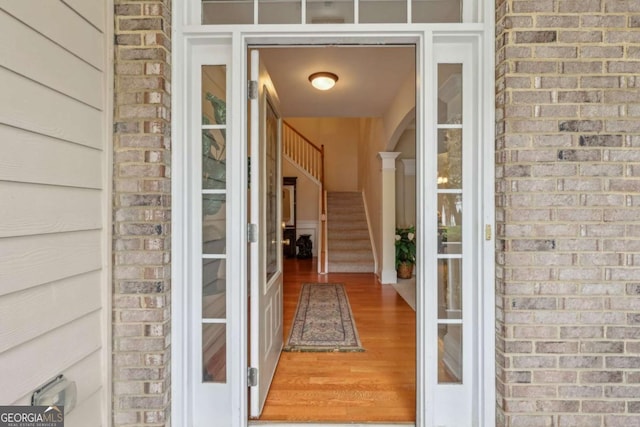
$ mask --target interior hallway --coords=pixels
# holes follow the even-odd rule
[[[344,283],[346,288],[355,321],[365,352],[351,353],[305,353],[283,352],[260,420],[297,421],[331,421],[352,422],[379,421],[410,422],[415,421],[415,370],[416,356],[415,313],[392,287],[379,285],[374,274],[354,273],[339,273],[320,275],[316,273],[316,260],[302,260],[290,259],[284,261],[284,334],[286,342],[297,304],[302,283],[309,282],[321,282]]]

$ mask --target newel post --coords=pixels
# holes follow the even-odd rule
[[[395,161],[401,152],[379,152],[378,154],[382,162],[381,175],[381,191],[382,195],[381,200],[381,249],[381,270],[380,279],[382,284],[393,284],[397,283],[397,275],[395,267],[395,234],[396,220],[395,169]]]

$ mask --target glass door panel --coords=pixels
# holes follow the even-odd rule
[[[334,0],[330,1],[320,0],[306,0],[306,24],[331,24],[354,23],[354,4],[353,0]]]
[[[279,215],[279,189],[280,187],[279,176],[280,159],[278,154],[279,150],[279,125],[280,121],[271,102],[267,99],[266,118],[266,213],[267,217],[266,222],[266,240],[267,244],[266,259],[266,284],[279,270],[279,259],[278,257],[281,252],[279,245],[279,234],[281,231],[281,223]]]
[[[254,4],[253,0],[202,0],[202,24],[207,25],[211,24],[218,25],[243,24],[254,24]]]
[[[438,123],[437,127],[438,145],[437,173],[438,231],[437,253],[438,261],[438,346],[439,350],[438,383],[463,383],[463,361],[462,347],[463,323],[464,315],[462,302],[463,298],[463,277],[464,255],[462,235],[463,217],[463,194],[462,167],[463,163],[462,136],[462,64],[438,64]]]
[[[359,23],[407,23],[407,4],[406,0],[359,0]]]
[[[301,16],[302,0],[259,0],[258,7],[258,24],[300,24],[302,19]]]
[[[463,355],[462,348],[462,325],[458,324],[444,324],[439,326],[439,334],[443,337],[438,339],[438,382],[446,384],[457,383],[462,383],[462,359]]]
[[[462,6],[463,0],[411,0],[412,4],[412,23],[447,23],[462,22]]]
[[[214,382],[225,383],[227,377],[226,370],[226,326],[223,324],[205,324],[203,326],[202,339],[203,359],[204,363],[203,368],[203,382]]]
[[[203,65],[201,69],[201,143],[200,147],[201,159],[201,183],[202,225],[201,229],[202,249],[201,317],[202,329],[202,382],[226,382],[227,375],[226,332],[227,308],[226,245],[227,223],[226,182],[226,149],[227,115],[226,101],[227,85],[227,68],[223,65]]]

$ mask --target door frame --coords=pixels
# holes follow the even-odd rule
[[[195,27],[177,36],[177,51],[173,56],[176,96],[172,99],[174,139],[186,141],[188,122],[184,119],[189,113],[185,94],[189,63],[188,46],[223,40],[231,45],[232,64],[241,64],[231,75],[231,99],[247,100],[248,61],[247,53],[251,47],[271,44],[284,45],[355,44],[369,45],[410,43],[416,45],[416,118],[416,141],[426,140],[428,134],[424,118],[432,109],[421,87],[433,79],[424,65],[423,53],[432,49],[433,36],[477,38],[478,44],[484,51],[481,63],[483,77],[477,88],[482,109],[477,115],[481,131],[476,140],[484,142],[480,148],[477,161],[481,164],[482,197],[478,203],[477,221],[484,221],[480,228],[493,227],[495,219],[493,125],[495,102],[493,95],[493,40],[483,24],[461,24],[459,30],[451,30],[451,25],[435,24],[404,24],[379,26],[378,25],[326,25],[312,32],[304,25],[285,31],[279,27],[266,29],[253,26],[233,26],[234,30],[212,32],[210,28]],[[175,425],[191,426],[190,377],[186,368],[190,349],[195,344],[189,335],[188,291],[187,286],[175,286],[181,283],[189,283],[189,251],[186,224],[190,214],[188,172],[189,156],[184,144],[173,143],[172,209],[173,213],[172,250],[172,362],[172,420]],[[494,332],[495,312],[494,261],[495,251],[493,237],[478,244],[478,268],[484,288],[479,289],[478,308],[482,323],[478,330],[481,337],[477,356],[479,397],[473,403],[479,426],[495,425],[495,349]],[[236,311],[235,322],[230,322],[228,342],[232,343],[229,354],[233,354],[228,367],[232,410],[235,414],[233,427],[244,427],[252,423],[248,421],[247,386],[248,347],[247,290],[246,272],[240,268],[238,278],[244,284],[230,296],[233,301],[227,309]],[[431,385],[436,383],[432,366],[438,361],[426,358],[425,346],[434,341],[429,330],[425,311],[426,295],[419,287],[417,292],[416,333],[416,427],[434,427],[432,401],[424,398],[436,390]],[[231,112],[234,140],[245,148],[238,150],[236,162],[246,158],[248,112],[243,102],[233,102]],[[243,181],[230,184],[229,190],[246,194],[247,166],[244,161]],[[239,197],[230,206],[231,212],[246,212],[247,199]],[[418,185],[416,201],[419,210],[417,222],[425,219],[420,210],[426,205]],[[248,241],[246,227],[241,227],[238,242]],[[238,244],[237,252],[246,262],[247,250]],[[273,426],[292,426],[296,423],[268,423]],[[416,160],[423,156],[418,143]],[[418,182],[425,176],[422,170],[416,177]],[[422,233],[428,232],[429,224],[424,225]],[[391,427],[396,424],[379,424]]]

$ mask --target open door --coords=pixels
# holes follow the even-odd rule
[[[249,105],[250,113],[249,137],[250,141],[250,222],[252,227],[250,249],[250,399],[249,417],[254,418],[260,417],[283,345],[283,322],[282,299],[283,294],[281,204],[282,192],[281,155],[281,120],[277,95],[266,69],[260,64],[258,51],[254,49],[251,53],[250,69],[251,89]]]

